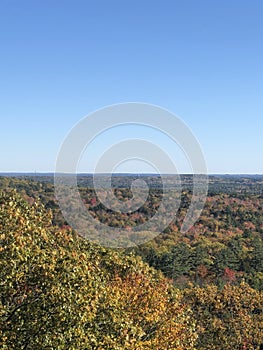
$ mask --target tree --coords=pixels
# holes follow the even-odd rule
[[[221,290],[214,285],[210,285],[204,288],[197,287],[191,288],[185,290],[185,301],[191,305],[198,323],[199,335],[197,349],[226,350],[240,349],[251,350],[257,349],[263,341],[263,335],[262,331],[263,323],[263,293],[255,290],[243,282],[238,286],[227,284]]]
[[[47,349],[70,350],[83,350],[174,349],[184,350],[193,349],[197,335],[191,311],[182,301],[182,296],[161,274],[144,263],[139,257],[100,247],[90,243],[78,236],[70,229],[60,230],[52,225],[52,216],[39,203],[29,204],[23,200],[15,193],[0,194],[0,349],[14,350],[18,349],[36,350]]]

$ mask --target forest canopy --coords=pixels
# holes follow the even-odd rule
[[[180,236],[178,232],[180,221],[191,195],[185,192],[177,220],[162,235],[135,250],[118,250],[101,247],[78,236],[66,223],[61,221],[51,184],[47,182],[31,182],[26,179],[9,179],[0,181],[4,189],[0,196],[0,349],[137,349],[232,349],[258,349],[263,342],[262,247],[262,199],[260,194],[210,194],[200,220],[186,236]],[[82,187],[81,191],[88,205],[93,190]],[[122,197],[126,190],[119,189],[118,195]],[[99,210],[96,206],[90,206],[94,211]]]

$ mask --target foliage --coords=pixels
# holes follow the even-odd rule
[[[185,289],[184,293],[186,302],[191,305],[196,319],[198,323],[199,335],[197,349],[209,349],[213,350],[222,349],[227,350],[238,349],[249,350],[258,349],[263,342],[263,293],[255,290],[243,282],[238,286],[227,284],[221,290],[214,285],[210,285],[205,288],[196,287]]]
[[[180,234],[180,227],[191,200],[191,194],[186,188],[182,194],[182,200],[177,217],[163,233],[148,243],[123,252],[101,248],[78,237],[69,227],[62,216],[55,198],[52,181],[44,176],[38,181],[25,178],[0,178],[0,188],[16,188],[21,197],[12,192],[2,194],[0,201],[0,349],[129,349],[208,349],[215,350],[228,349],[247,350],[258,349],[263,346],[263,294],[263,213],[262,178],[235,178],[219,177],[209,178],[213,185],[199,221],[184,235]],[[83,202],[92,215],[107,224],[127,229],[138,223],[144,222],[155,213],[161,196],[159,187],[150,178],[150,194],[146,204],[136,212],[129,214],[108,211],[98,202],[94,190],[87,186],[87,178],[82,178],[80,191]],[[132,196],[125,177],[115,179],[115,193],[119,200],[126,200]]]
[[[88,349],[117,349],[193,349],[197,336],[195,329],[195,322],[191,315],[191,311],[182,300],[182,294],[174,289],[166,278],[142,262],[140,258],[95,246],[80,238],[69,229],[60,230],[52,224],[51,213],[46,211],[38,201],[32,205],[23,200],[15,193],[3,193],[0,198],[0,349],[59,349]]]
[[[189,282],[202,286],[212,282],[221,287],[227,280],[225,271],[232,270],[235,276],[231,283],[239,284],[242,279],[255,289],[263,290],[263,215],[262,176],[231,176],[214,176],[210,177],[209,195],[201,216],[196,224],[184,235],[180,235],[180,227],[191,200],[191,193],[186,189],[191,187],[191,177],[182,176],[182,184],[185,189],[182,193],[180,206],[177,217],[163,233],[147,244],[138,247],[134,252],[142,256],[143,260],[161,271],[168,277],[173,279],[176,286],[183,287]],[[138,211],[131,213],[123,213],[107,210],[97,199],[90,176],[80,176],[78,180],[80,185],[79,189],[83,202],[92,215],[105,224],[117,227],[121,227],[128,233],[132,226],[145,222],[153,215],[158,208],[161,197],[159,178],[146,175],[142,178],[150,185],[150,193],[146,203]],[[0,188],[16,188],[22,196],[31,204],[39,200],[47,209],[51,209],[53,214],[52,223],[61,227],[67,227],[67,223],[60,212],[58,204],[54,196],[53,182],[52,176],[36,176],[31,178],[27,176],[21,177],[0,177]],[[130,185],[136,176],[113,176],[114,193],[120,201],[125,201],[131,197]],[[89,227],[90,237],[94,231],[94,227]],[[171,191],[171,195],[176,195],[176,191]],[[173,185],[173,178],[171,177],[171,189]]]

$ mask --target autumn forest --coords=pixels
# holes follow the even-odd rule
[[[210,176],[208,196],[200,217],[187,233],[181,234],[180,229],[192,197],[191,176],[183,175],[183,186],[178,213],[171,224],[159,235],[143,244],[124,249],[108,248],[82,237],[72,229],[62,214],[54,192],[53,177],[49,175],[20,174],[0,176],[0,349],[11,349],[106,350],[174,349],[244,350],[263,349],[263,176]],[[79,192],[85,207],[99,221],[128,232],[139,223],[144,223],[157,211],[163,196],[160,179],[145,174],[144,179],[149,185],[149,195],[144,205],[130,214],[110,211],[101,204],[92,185],[91,177],[82,175],[78,179]],[[132,197],[131,183],[136,176],[115,176],[113,183],[115,196],[123,202]],[[171,181],[171,195],[176,197],[176,192]],[[95,227],[89,227],[91,237]]]

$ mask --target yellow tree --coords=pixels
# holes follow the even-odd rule
[[[163,349],[194,349],[194,343],[196,339],[195,324],[190,311],[182,302],[180,293],[174,289],[165,278],[142,262],[140,258],[129,256],[117,251],[102,248],[90,243],[79,237],[70,230],[61,230],[52,226],[50,213],[45,211],[42,205],[38,203],[31,205],[24,201],[15,193],[0,194],[0,349],[14,350],[19,349],[36,350],[41,349],[76,350]]]
[[[198,323],[199,330],[198,349],[204,349],[219,350],[223,349],[228,350],[236,349],[249,350],[259,349],[259,345],[263,343],[263,293],[252,288],[243,282],[238,286],[227,284],[220,290],[217,286],[210,285],[205,288],[195,287],[187,289],[184,293],[185,299],[192,307],[196,319]]]

